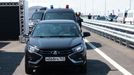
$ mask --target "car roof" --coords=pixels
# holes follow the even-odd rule
[[[48,9],[47,7],[42,7],[38,10],[43,10],[44,11]]]
[[[38,23],[72,23],[76,24],[76,22],[72,20],[43,20]]]
[[[42,10],[38,10],[40,11],[35,11],[34,14],[37,13],[44,13],[46,11]]]
[[[57,8],[53,9],[47,9],[46,12],[75,12],[71,9],[61,8]]]

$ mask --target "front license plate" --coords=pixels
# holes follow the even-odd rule
[[[65,61],[65,57],[45,57],[45,61],[49,61],[47,62],[52,61]]]

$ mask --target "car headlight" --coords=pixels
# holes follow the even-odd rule
[[[74,48],[73,49],[74,52],[80,52],[84,50],[84,48],[82,44]]]
[[[28,52],[29,51],[30,53],[34,53],[39,51],[40,50],[36,47],[38,46],[29,46]]]
[[[34,22],[30,21],[29,24],[29,26],[33,26],[34,24]]]

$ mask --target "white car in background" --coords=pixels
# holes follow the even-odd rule
[[[119,13],[117,18],[117,22],[122,23],[124,23],[125,13]]]
[[[129,24],[134,24],[134,10],[128,10],[127,15],[125,19],[125,22]]]

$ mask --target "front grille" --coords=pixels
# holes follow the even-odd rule
[[[54,55],[53,52],[56,51],[57,51],[57,54],[55,55],[68,55],[74,52],[71,50],[40,50],[40,52],[38,53],[45,55]]]

